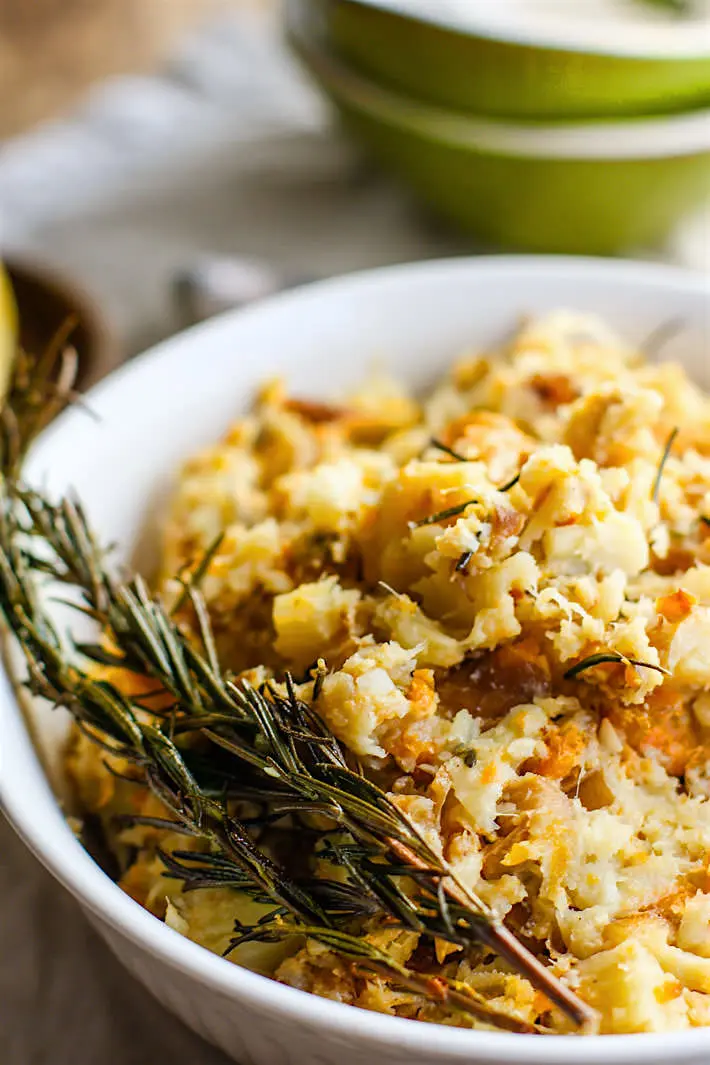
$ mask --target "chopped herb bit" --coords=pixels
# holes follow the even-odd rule
[[[655,503],[659,502],[660,489],[665,468],[675,442],[679,434],[679,428],[675,427],[671,433],[665,447],[654,484],[652,498]]]
[[[709,517],[702,515],[699,520],[703,524],[709,527],[710,527],[710,517]]]
[[[415,528],[435,524],[448,519],[462,515],[468,507],[477,503],[477,500],[472,499],[463,503],[437,513],[421,520],[414,522],[410,522],[410,528]]]
[[[602,652],[587,657],[568,670],[564,675],[565,679],[574,679],[584,672],[599,665],[609,663],[620,663],[632,666],[636,668],[644,668],[654,670],[670,677],[670,672],[662,666],[629,658],[617,652]]]
[[[520,471],[512,480],[503,486],[498,489],[499,492],[504,493],[509,491],[519,483],[521,476]]]
[[[434,437],[431,441],[431,446],[443,452],[459,462],[468,462],[467,458]]]
[[[624,657],[617,653],[599,653],[584,659],[568,670],[564,674],[565,679],[574,679],[582,673],[601,664],[624,662]]]
[[[463,572],[467,569],[468,565],[473,557],[473,551],[465,551],[460,557],[456,565],[455,570],[457,572]]]

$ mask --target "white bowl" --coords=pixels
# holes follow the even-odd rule
[[[77,488],[100,535],[130,553],[142,530],[146,511],[156,504],[182,459],[219,434],[249,400],[255,386],[266,376],[283,372],[300,395],[333,396],[360,380],[370,359],[379,359],[418,388],[425,388],[463,348],[501,341],[521,313],[564,307],[599,312],[630,338],[640,341],[662,322],[680,317],[687,331],[668,353],[683,359],[695,377],[708,376],[710,343],[710,293],[707,279],[664,267],[600,260],[497,258],[423,263],[325,282],[199,326],[115,373],[90,394],[89,403],[102,420],[99,425],[76,409],[65,414],[39,442],[29,462],[28,479],[54,489]],[[109,880],[78,843],[67,826],[30,735],[53,762],[66,724],[59,712],[36,706],[28,730],[7,676],[0,676],[0,795],[10,819],[40,860],[75,897],[126,967],[186,1023],[245,1065],[554,1065],[623,1065],[641,1060],[647,1065],[706,1065],[710,1059],[710,1029],[683,1033],[578,1039],[470,1032],[386,1017],[317,998],[244,971],[178,935],[142,909]]]

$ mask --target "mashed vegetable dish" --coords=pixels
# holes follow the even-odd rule
[[[340,403],[294,398],[280,381],[265,385],[252,408],[217,444],[190,459],[179,474],[164,520],[158,589],[167,603],[179,600],[178,572],[188,572],[214,546],[201,581],[222,663],[254,683],[291,671],[300,693],[454,870],[558,976],[598,1012],[601,1033],[660,1031],[710,1025],[710,399],[676,365],[651,362],[594,318],[561,312],[527,323],[501,351],[463,356],[422,402],[389,379],[375,378]],[[116,814],[161,815],[157,797],[120,776],[121,765],[77,731],[68,751],[68,766],[84,811],[99,816],[121,866],[120,886],[169,925],[212,951],[225,951],[236,920],[251,919],[259,907],[225,886],[191,891],[167,875],[160,852],[201,845],[149,824],[124,826]],[[231,959],[316,994],[389,1014],[475,1026],[472,1017],[439,1017],[435,1005],[354,968],[323,945],[299,937],[284,943],[242,945]],[[411,966],[437,967],[517,1016],[561,1032],[570,1024],[530,983],[485,948],[465,958],[454,946],[374,923],[362,931]]]

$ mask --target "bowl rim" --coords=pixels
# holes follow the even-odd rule
[[[292,48],[315,77],[323,81],[334,95],[378,120],[407,130],[430,141],[502,157],[568,161],[617,161],[680,158],[710,153],[710,107],[671,115],[596,119],[572,123],[562,121],[553,123],[519,122],[464,114],[408,97],[367,77],[312,39],[299,17],[298,0],[292,0],[287,6],[287,38]]]
[[[580,28],[577,32],[570,27],[537,24],[532,20],[506,23],[494,20],[482,10],[471,12],[466,21],[457,17],[455,13],[435,9],[433,3],[429,8],[413,11],[406,0],[344,0],[347,4],[366,7],[463,36],[478,38],[546,51],[565,52],[588,56],[669,62],[710,58],[710,25],[704,27],[696,21],[691,25],[675,25],[665,22],[656,26],[644,26],[645,44],[636,27],[617,27],[613,38],[596,32],[596,26],[586,32]]]
[[[75,838],[48,783],[6,671],[0,671],[0,733],[3,739],[3,762],[0,777],[0,800],[11,823],[40,861],[100,921],[162,963],[229,999],[235,998],[273,1016],[324,1027],[332,1037],[378,1044],[401,1050],[426,1051],[432,1064],[440,1053],[463,1062],[475,1051],[492,1064],[509,1065],[512,1056],[523,1065],[567,1065],[571,1059],[582,1065],[602,1065],[613,1053],[615,1065],[630,1065],[646,1057],[660,1062],[662,1053],[710,1056],[710,1028],[680,1032],[580,1038],[574,1035],[545,1040],[535,1036],[493,1032],[474,1032],[380,1015],[326,1000],[242,969],[178,934],[145,910],[110,880]],[[176,349],[199,351],[210,334],[221,343],[233,343],[238,324],[307,301],[314,305],[348,290],[367,289],[432,274],[466,274],[473,281],[481,272],[499,275],[503,284],[533,271],[550,279],[579,274],[580,283],[602,273],[613,276],[618,283],[689,294],[710,301],[710,279],[702,274],[656,263],[560,256],[494,256],[424,261],[366,271],[322,281],[205,322],[160,344],[111,374],[90,392],[88,398],[109,395],[118,382],[137,381],[147,366],[169,367]],[[70,431],[80,414],[70,409],[41,436],[37,450],[48,453],[55,437]]]

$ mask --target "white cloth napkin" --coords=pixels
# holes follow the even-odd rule
[[[135,351],[176,328],[169,288],[174,275],[203,253],[255,255],[295,273],[324,275],[378,264],[472,250],[471,242],[452,234],[415,207],[398,188],[363,165],[357,153],[331,135],[327,111],[287,57],[272,23],[234,16],[205,28],[160,77],[125,77],[100,86],[74,115],[0,147],[0,248],[38,257],[68,272],[94,292],[112,316],[128,351]],[[4,1065],[142,1065],[163,1060],[173,1065],[220,1065],[224,1057],[201,1043],[124,975],[73,904],[0,821],[0,1058]],[[710,214],[685,225],[668,249],[668,258],[710,271]]]

